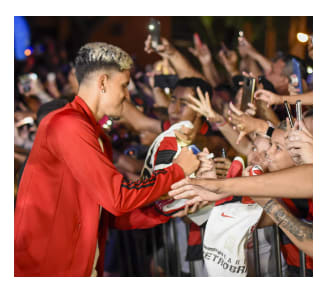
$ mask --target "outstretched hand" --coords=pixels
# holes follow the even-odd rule
[[[195,111],[201,115],[205,116],[210,122],[216,122],[220,123],[224,121],[224,117],[214,111],[211,105],[210,98],[208,92],[205,93],[205,97],[204,95],[199,87],[197,87],[197,93],[199,97],[199,100],[193,96],[189,95],[187,97],[188,106]]]
[[[230,108],[229,113],[229,122],[234,125],[234,129],[238,130],[239,131],[239,135],[237,139],[236,144],[239,144],[243,137],[252,132],[256,130],[256,126],[255,119],[249,115],[245,113],[244,113],[238,109],[230,102],[229,107]]]
[[[196,203],[205,201],[212,202],[219,200],[228,196],[227,194],[216,194],[213,190],[209,190],[209,182],[212,181],[216,182],[216,180],[212,180],[206,179],[205,180],[199,179],[192,179],[186,178],[172,185],[172,189],[169,193],[169,196],[175,199],[188,199],[187,204],[192,205]],[[201,186],[205,185],[206,187]]]
[[[257,100],[261,100],[267,103],[267,107],[269,107],[272,105],[277,104],[281,104],[283,103],[282,98],[281,96],[273,93],[273,92],[262,89],[260,89],[255,92],[254,97]]]

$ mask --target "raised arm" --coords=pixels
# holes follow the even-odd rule
[[[212,55],[207,45],[208,44],[200,44],[198,40],[194,34],[194,48],[188,48],[191,53],[197,58],[201,64],[202,69],[205,76],[208,81],[211,85],[212,87],[216,87],[217,86],[221,83],[221,79],[215,66],[212,57]]]
[[[132,126],[135,130],[139,132],[142,131],[148,131],[153,132],[157,134],[161,133],[162,129],[161,128],[161,122],[158,120],[148,117],[145,115],[134,106],[131,102],[127,101],[124,101],[122,116],[126,122]]]
[[[302,104],[305,105],[313,105],[313,91],[297,95],[284,96],[278,95],[270,91],[264,90],[265,89],[260,89],[255,92],[254,97],[255,99],[260,100],[266,102],[268,107],[271,105],[276,104],[283,104],[285,100],[286,101],[290,104],[295,104],[297,100],[301,100]]]
[[[190,107],[197,112],[204,116],[209,120],[211,124],[215,124],[234,149],[244,155],[248,154],[252,144],[249,139],[245,137],[238,143],[239,132],[233,129],[233,127],[227,122],[223,116],[214,111],[211,105],[210,100],[208,93],[205,93],[205,97],[199,88],[197,90],[200,100],[197,99],[191,96],[188,96],[189,107]]]
[[[168,59],[171,63],[176,71],[176,72],[180,79],[188,77],[195,77],[199,78],[206,79],[202,74],[195,70],[186,58],[174,47],[172,45],[167,39],[161,37],[161,44],[157,46],[157,53],[163,57]],[[149,53],[155,52],[151,46],[151,36],[149,35],[145,42],[145,52]]]
[[[248,41],[245,37],[240,37],[238,38],[239,44],[239,51],[241,51],[243,55],[247,55],[248,56],[259,63],[263,69],[265,73],[265,74],[270,71],[271,71],[272,66],[272,62],[265,57],[256,50]]]

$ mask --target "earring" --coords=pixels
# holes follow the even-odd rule
[[[105,91],[103,87],[101,91],[103,93],[105,93]]]

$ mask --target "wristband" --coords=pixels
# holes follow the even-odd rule
[[[268,121],[267,122],[269,127],[268,128],[265,135],[269,137],[272,137],[273,132],[275,128],[274,127],[272,123]]]
[[[227,121],[224,117],[224,121],[219,123],[217,122],[215,122],[215,126],[217,127],[221,127],[225,125],[226,123],[227,125]]]

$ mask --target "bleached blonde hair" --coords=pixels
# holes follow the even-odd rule
[[[102,42],[91,42],[93,43],[88,43],[81,47],[78,52],[75,60],[76,74],[77,79],[80,84],[85,76],[94,71],[102,69],[115,69],[119,71],[130,70],[133,65],[133,61],[129,54],[120,48],[116,46]]]

